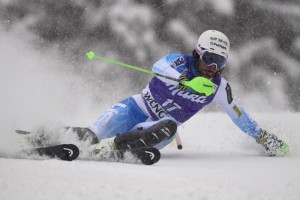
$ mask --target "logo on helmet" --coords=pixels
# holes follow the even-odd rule
[[[228,46],[228,42],[224,40],[223,40],[220,38],[214,37],[210,37],[211,40],[218,40],[218,42],[222,43],[227,46]]]
[[[210,45],[219,47],[225,50],[228,49],[226,47],[222,45],[215,42],[210,42]]]

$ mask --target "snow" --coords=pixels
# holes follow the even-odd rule
[[[252,115],[265,127],[290,143],[291,153],[289,157],[264,157],[263,149],[250,138],[237,129],[224,113],[201,113],[186,124],[179,128],[183,145],[183,150],[177,150],[174,142],[161,151],[162,157],[160,161],[154,165],[150,166],[123,163],[105,162],[86,160],[82,157],[78,160],[70,162],[57,160],[37,160],[4,158],[0,158],[0,200],[17,199],[43,199],[47,200],[54,199],[74,200],[81,199],[137,199],[141,200],[148,199],[247,199],[300,199],[300,175],[299,168],[300,160],[299,147],[300,137],[297,131],[297,124],[300,118],[300,113],[261,113]]]
[[[31,129],[45,123],[51,128],[63,125],[85,126],[93,122],[103,110],[108,108],[107,104],[117,102],[122,96],[117,92],[99,105],[94,102],[93,95],[99,87],[91,87],[90,83],[84,77],[65,71],[67,64],[59,61],[57,57],[51,53],[42,53],[34,50],[19,37],[0,35],[0,89],[1,93],[0,104],[0,200],[14,200],[18,199],[43,200],[61,199],[66,200],[96,199],[149,200],[163,199],[168,200],[186,199],[205,200],[221,199],[226,200],[263,200],[267,199],[278,200],[284,199],[295,200],[300,199],[300,145],[300,137],[298,129],[298,124],[300,120],[300,113],[295,113],[283,111],[277,112],[254,112],[245,108],[256,121],[264,128],[284,139],[290,146],[291,154],[287,157],[266,157],[262,148],[252,139],[240,131],[230,120],[226,114],[219,112],[202,112],[197,115],[179,129],[183,146],[183,150],[177,150],[174,142],[162,150],[162,158],[157,164],[150,166],[123,163],[103,162],[88,159],[83,152],[78,160],[70,162],[55,160],[38,160],[23,156],[18,154],[20,139],[18,135],[14,133],[15,129]],[[243,97],[242,102],[249,102],[256,107],[267,106],[254,95]],[[68,141],[68,137],[62,137],[64,142]]]
[[[234,1],[230,0],[213,0],[212,3],[217,12],[218,12],[225,15],[233,15],[234,11],[234,3],[235,5]]]

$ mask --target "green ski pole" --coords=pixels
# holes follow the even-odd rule
[[[185,81],[177,79],[173,77],[163,75],[137,66],[127,64],[111,59],[97,55],[92,51],[86,52],[86,56],[90,59],[94,59],[94,58],[111,63],[124,67],[128,68],[145,73],[152,75],[158,76],[174,81],[178,82],[186,86],[190,87],[197,92],[205,94],[207,96],[211,95],[214,91],[214,85],[212,81],[203,77],[197,77],[189,81]]]

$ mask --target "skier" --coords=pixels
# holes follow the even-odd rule
[[[225,67],[229,52],[230,46],[228,38],[221,32],[214,30],[208,30],[201,34],[191,55],[187,55],[182,53],[177,52],[171,53],[163,57],[154,64],[152,69],[154,72],[187,81],[199,76],[211,80],[214,85],[214,90],[212,94],[207,96],[197,92],[192,88],[170,80],[161,77],[155,76],[141,93],[132,96],[123,100],[115,105],[98,118],[98,120],[85,129],[80,128],[76,130],[83,138],[87,134],[93,137],[95,143],[99,140],[107,138],[114,138],[114,144],[117,149],[136,148],[147,146],[154,146],[160,149],[167,145],[174,139],[177,128],[179,126],[188,120],[205,106],[213,102],[217,102],[220,106],[240,129],[254,139],[265,148],[267,155],[271,156],[280,155],[287,155],[289,151],[288,145],[277,137],[260,127],[248,114],[233,98],[231,87],[221,74]]]

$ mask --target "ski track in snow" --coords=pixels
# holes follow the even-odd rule
[[[271,132],[275,133],[290,144],[291,155],[287,157],[264,157],[263,149],[253,140],[238,129],[224,113],[200,113],[179,129],[183,145],[183,150],[177,150],[174,142],[161,151],[162,157],[159,162],[151,166],[133,164],[79,160],[69,162],[57,160],[44,160],[14,159],[4,152],[9,151],[9,147],[1,147],[0,152],[0,194],[0,200],[27,199],[49,200],[56,199],[72,200],[87,199],[120,199],[125,200],[168,199],[172,200],[193,199],[197,200],[202,199],[222,199],[226,200],[241,199],[259,199],[263,200],[267,199],[278,200],[283,199],[296,200],[300,199],[300,173],[299,169],[300,163],[299,145],[300,137],[297,129],[300,117],[300,113],[256,113],[252,115],[260,125]]]

